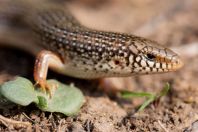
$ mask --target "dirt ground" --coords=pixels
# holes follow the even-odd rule
[[[181,131],[188,132],[198,132],[198,49],[194,48],[198,46],[198,19],[197,15],[198,11],[198,0],[108,0],[69,0],[67,4],[73,13],[83,24],[93,28],[105,30],[116,31],[131,33],[149,38],[159,42],[178,51],[182,57],[185,64],[183,68],[177,72],[157,75],[136,76],[131,78],[133,85],[131,90],[138,91],[157,92],[161,90],[166,82],[170,82],[171,90],[167,95],[161,99],[158,106],[151,105],[140,113],[135,113],[137,106],[141,104],[143,100],[138,98],[128,101],[115,97],[109,96],[102,91],[97,89],[97,82],[76,79],[57,74],[51,71],[48,78],[54,78],[67,84],[73,83],[82,90],[86,97],[86,102],[76,117],[65,117],[63,114],[43,112],[39,110],[33,105],[26,107],[14,106],[0,108],[0,112],[3,117],[14,120],[24,122],[29,122],[32,126],[26,124],[18,125],[2,121],[0,117],[0,131],[62,131],[68,131],[81,132],[85,131],[92,132],[115,132],[119,131],[123,132],[127,131],[136,132],[152,131],[161,132],[177,132]],[[0,84],[18,75],[26,77],[32,80],[33,67],[34,63],[34,57],[27,53],[16,49],[4,48],[0,48]]]

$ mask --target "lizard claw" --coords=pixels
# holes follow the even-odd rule
[[[50,51],[48,51],[44,50],[40,52],[37,56],[34,69],[34,79],[36,82],[35,86],[36,85],[39,85],[44,92],[48,92],[51,98],[52,96],[53,90],[59,86],[56,84],[50,83],[50,85],[48,84],[46,80],[47,76],[48,68],[51,67],[56,68],[54,69],[59,69],[59,70],[64,68],[64,65],[62,61],[59,56],[58,56],[52,52]]]
[[[53,94],[53,90],[58,88],[58,84],[57,83],[53,83],[49,84],[45,81],[47,80],[37,80],[35,84],[33,85],[35,86],[39,86],[43,92],[48,93],[50,97],[51,98]]]
[[[51,89],[50,85],[47,85],[49,84],[45,81],[47,80],[37,80],[35,84],[33,85],[35,86],[39,86],[43,92],[48,93],[49,93],[50,97],[52,96],[52,93],[50,89]]]

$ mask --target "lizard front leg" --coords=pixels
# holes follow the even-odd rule
[[[48,68],[52,68],[53,70],[58,71],[64,70],[64,64],[60,57],[54,53],[50,51],[44,50],[43,50],[37,55],[35,64],[34,69],[34,79],[36,83],[36,85],[38,85],[43,89],[41,90],[45,91],[47,90],[50,94],[51,96],[50,87],[47,83],[46,80],[47,76]]]

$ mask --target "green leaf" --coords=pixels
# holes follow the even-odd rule
[[[139,107],[138,111],[143,111],[145,108],[146,107],[150,104],[155,100],[155,96],[154,96],[150,98],[149,98]]]
[[[54,84],[58,84],[58,88],[53,88],[53,87],[50,89],[52,93],[52,97],[51,97],[46,93],[41,90],[41,88],[36,88],[36,91],[33,85],[30,81],[26,79],[21,77],[17,77],[15,80],[4,83],[0,88],[0,99],[3,104],[4,100],[3,101],[4,97],[10,101],[23,106],[26,106],[34,102],[41,110],[51,112],[58,112],[62,113],[66,115],[73,115],[77,113],[83,104],[85,100],[83,95],[81,91],[79,89],[72,86],[68,86],[61,83],[55,80],[51,80],[47,81],[49,85],[49,86],[53,86]]]
[[[147,107],[150,103],[154,101],[156,97],[157,96],[152,93],[140,92],[125,91],[121,91],[121,97],[128,99],[134,97],[146,97],[147,98],[142,105],[141,104],[138,110],[139,111],[141,111],[145,109],[145,107]]]
[[[47,107],[47,99],[46,98],[42,96],[38,96],[39,103],[37,105],[42,109],[48,108]]]
[[[160,92],[156,94],[143,92],[139,92],[125,91],[121,91],[121,97],[128,99],[134,97],[147,97],[147,98],[143,104],[139,107],[138,111],[141,111],[145,109],[145,107],[146,107],[151,103],[156,100],[167,94],[170,88],[170,87],[169,83],[166,83],[164,87]]]
[[[73,115],[77,113],[85,101],[84,97],[81,91],[77,88],[73,86],[68,86],[61,83],[55,80],[49,80],[48,82],[49,86],[51,84],[58,84],[58,88],[56,88],[53,90],[52,97],[48,96],[42,92],[41,91],[37,91],[37,94],[40,96],[44,97],[46,100],[47,106],[44,107],[40,104],[44,104],[42,103],[37,104],[39,108],[45,111],[52,112],[58,112],[62,113],[66,115]]]
[[[159,95],[158,93],[156,98],[159,98],[166,95],[170,89],[170,84],[168,83],[166,83],[164,87],[160,92]]]
[[[12,102],[13,102],[17,104],[19,104],[23,106],[26,106],[33,102],[38,102],[38,99],[34,91],[34,88],[32,84],[29,80],[26,79],[21,77],[17,77],[16,79],[12,81],[6,82],[3,84],[2,85],[0,89],[1,94],[6,98]]]
[[[15,104],[4,97],[1,93],[0,91],[0,109],[8,109],[15,105]],[[1,85],[0,87],[1,89]]]
[[[124,91],[121,91],[121,97],[125,98],[128,99],[126,98],[137,97],[150,97],[154,95],[152,93],[140,92]]]

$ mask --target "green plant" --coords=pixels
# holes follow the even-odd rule
[[[158,93],[154,94],[155,93],[140,92],[123,91],[121,91],[121,97],[127,99],[134,97],[146,97],[146,99],[142,105],[141,104],[138,110],[139,111],[141,111],[145,109],[145,107],[146,107],[153,102],[157,100],[163,96],[167,94],[170,88],[170,87],[169,83],[166,83],[163,89]]]
[[[20,77],[17,77],[15,80],[6,82],[0,86],[0,94],[5,98],[10,101],[23,106],[26,106],[32,103],[35,103],[38,108],[44,111],[53,112],[59,112],[69,116],[76,114],[85,101],[84,97],[81,91],[77,88],[73,86],[69,86],[61,83],[55,80],[49,80],[47,81],[49,85],[55,84],[59,84],[57,88],[52,88],[52,97],[51,97],[40,89],[41,88],[35,88],[31,82],[28,79]]]

